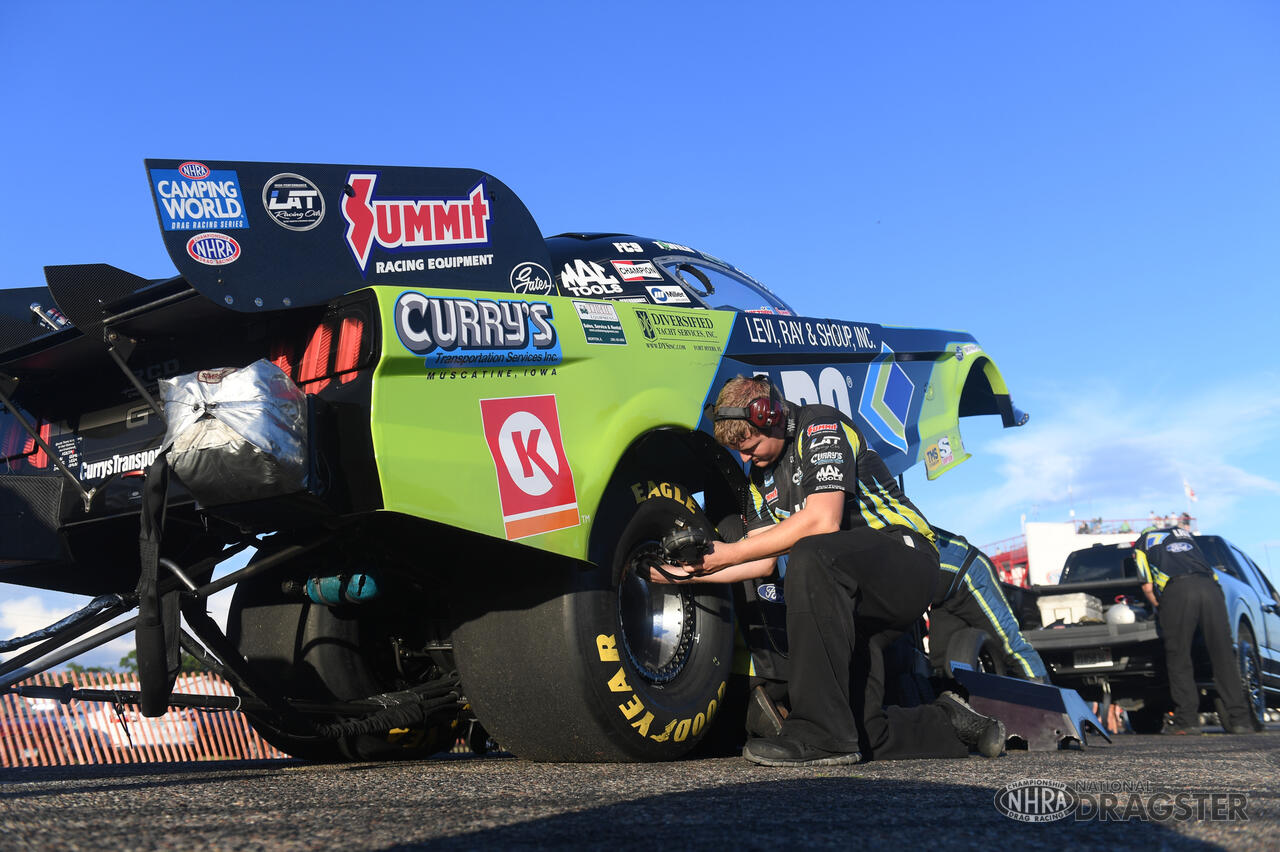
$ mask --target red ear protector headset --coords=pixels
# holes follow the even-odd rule
[[[773,386],[765,376],[761,376],[757,379],[763,382],[768,389],[768,396],[758,397],[750,401],[746,407],[719,406],[714,408],[713,421],[734,420],[744,420],[762,431],[767,431],[787,420],[787,412],[782,400],[778,397]],[[790,422],[787,434],[791,433]]]

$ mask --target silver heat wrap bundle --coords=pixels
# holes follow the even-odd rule
[[[213,506],[297,492],[305,488],[308,468],[306,396],[276,364],[260,359],[247,367],[205,370],[160,381],[160,393],[168,426],[164,443],[170,468],[200,504]]]

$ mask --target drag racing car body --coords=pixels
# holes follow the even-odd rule
[[[136,630],[144,713],[164,710],[179,645],[231,679],[246,713],[270,742],[296,755],[315,758],[380,758],[432,753],[475,719],[505,747],[527,758],[563,760],[652,760],[682,756],[711,730],[726,701],[735,649],[732,596],[720,586],[650,587],[644,569],[672,524],[714,525],[741,512],[745,481],[738,461],[714,441],[704,407],[734,374],[767,374],[789,401],[831,403],[855,420],[895,474],[923,461],[931,479],[966,459],[958,417],[995,413],[1007,427],[1022,422],[996,366],[970,335],[797,315],[784,300],[734,266],[684,245],[627,235],[586,233],[544,238],[520,199],[495,177],[472,170],[165,160],[146,163],[161,230],[179,275],[148,280],[104,264],[47,267],[47,286],[0,292],[0,581],[95,596],[94,607],[34,638],[41,644],[0,665],[0,689],[83,649],[87,630],[138,609],[115,633]],[[235,586],[226,631],[205,613],[208,596]],[[214,568],[238,552],[254,553],[248,564],[214,580]]]

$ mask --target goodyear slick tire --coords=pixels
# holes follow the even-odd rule
[[[228,637],[248,662],[279,685],[287,697],[321,701],[358,699],[400,688],[390,678],[379,676],[368,653],[386,644],[369,641],[368,625],[362,626],[360,616],[368,617],[371,612],[357,608],[338,610],[303,600],[299,594],[284,594],[278,575],[269,575],[238,584],[230,607]],[[275,719],[246,714],[256,731],[270,744],[294,757],[317,762],[329,762],[423,758],[446,748],[448,731],[442,728],[416,729],[389,735],[355,735],[334,740],[295,736],[281,731]]]
[[[487,569],[463,599],[471,610],[454,631],[454,650],[464,691],[477,717],[501,747],[525,759],[562,762],[654,761],[675,759],[689,752],[710,728],[725,697],[734,649],[730,587],[719,584],[668,586],[640,584],[627,573],[636,556],[653,550],[678,519],[710,529],[687,490],[669,482],[664,488],[602,503],[601,540],[612,542],[595,568],[587,570],[536,554],[523,566],[505,568],[501,580]],[[671,621],[680,622],[680,651],[654,654],[644,642],[643,627],[627,607],[642,604],[649,591],[659,595]]]
[[[1001,650],[995,639],[980,628],[963,628],[953,634],[947,645],[947,659],[944,671],[947,677],[954,677],[951,663],[956,662],[968,665],[975,671],[1004,676],[1006,672]]]

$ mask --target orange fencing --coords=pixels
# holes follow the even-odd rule
[[[163,717],[143,718],[135,706],[93,701],[63,704],[54,699],[25,698],[12,694],[0,695],[0,767],[250,759],[281,759],[289,756],[262,740],[239,711],[171,708]],[[24,681],[24,685],[61,687],[69,682],[73,688],[137,690],[137,677],[127,674],[46,672]],[[233,696],[229,683],[211,674],[180,674],[174,693]]]

